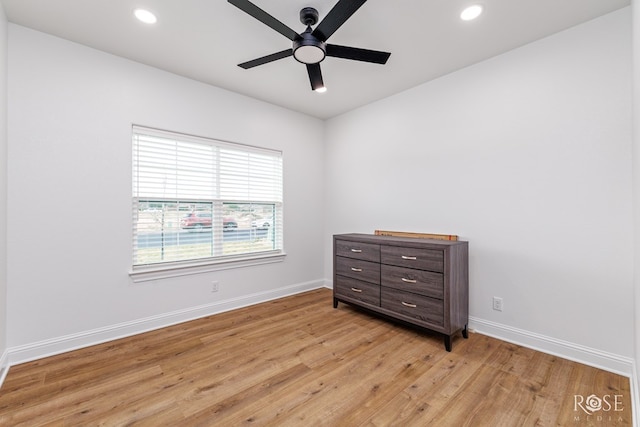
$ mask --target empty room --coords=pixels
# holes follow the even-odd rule
[[[0,426],[222,425],[433,426],[630,426],[637,425],[640,287],[640,0],[445,0],[298,0],[275,2],[264,0],[0,0]]]

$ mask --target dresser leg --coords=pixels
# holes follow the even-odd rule
[[[335,298],[333,298],[333,307],[334,309],[338,307],[338,300]]]
[[[463,338],[468,339],[468,324],[465,324],[465,326],[463,330],[462,329],[462,334]]]
[[[448,335],[444,337],[444,342],[446,351],[451,352],[452,347],[451,342],[451,336],[448,336]]]

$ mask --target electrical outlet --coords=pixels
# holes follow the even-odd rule
[[[212,281],[212,285],[211,292],[218,292],[219,290],[219,282],[217,281]]]
[[[493,310],[500,311],[504,310],[503,309],[503,299],[498,297],[493,297]]]

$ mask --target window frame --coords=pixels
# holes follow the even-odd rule
[[[129,275],[134,283],[236,268],[280,262],[285,259],[283,222],[284,200],[284,177],[283,156],[281,151],[217,139],[197,136],[136,125],[132,125],[131,133],[132,141],[132,239],[131,268]],[[279,160],[279,194],[272,200],[249,200],[224,198],[219,188],[215,190],[216,198],[174,197],[161,197],[150,195],[141,195],[138,190],[140,172],[138,159],[136,138],[141,136],[160,138],[181,142],[213,146],[212,150],[220,150],[229,149],[247,154],[256,153],[265,154]],[[174,203],[179,207],[185,203],[210,203],[217,206],[218,214],[220,206],[227,204],[249,204],[273,206],[273,219],[272,230],[268,233],[273,233],[274,249],[253,251],[230,255],[220,254],[204,257],[136,264],[136,256],[139,248],[137,228],[141,203]],[[212,239],[212,254],[224,244],[222,240],[215,244],[215,238],[222,239],[222,229],[212,225],[211,231]],[[218,182],[222,176],[220,155],[216,155],[215,175]]]

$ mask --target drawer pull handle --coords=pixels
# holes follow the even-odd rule
[[[417,305],[409,303],[407,303],[403,301],[402,300],[401,304],[407,307],[413,308],[417,308]]]
[[[403,254],[402,259],[405,260],[417,260],[417,257],[415,256],[404,256]]]
[[[401,278],[402,281],[406,283],[410,283],[414,284],[417,283],[417,280],[412,279],[408,279],[403,277],[404,278]]]
[[[351,270],[355,272],[361,272],[363,271],[362,268],[357,268],[351,267]]]
[[[351,252],[356,253],[360,253],[363,251],[360,249],[351,249]]]
[[[362,290],[357,288],[353,288],[353,286],[351,289],[353,292],[362,293]]]

